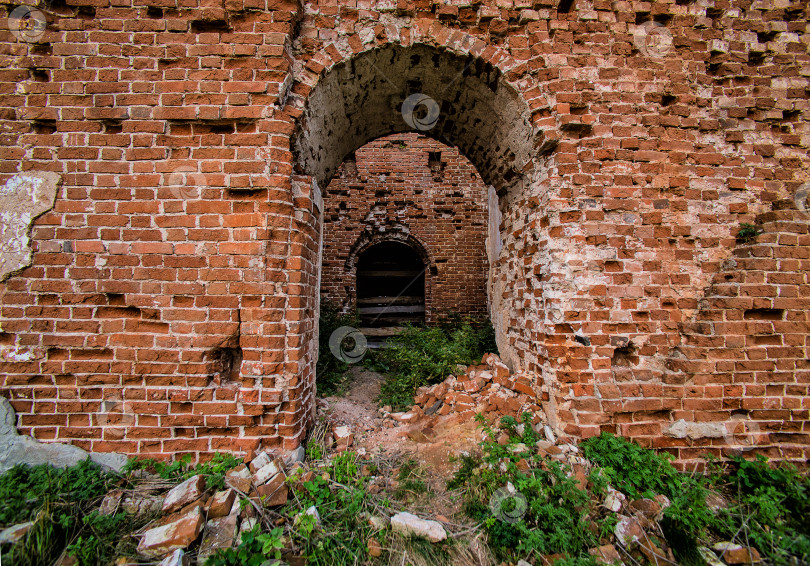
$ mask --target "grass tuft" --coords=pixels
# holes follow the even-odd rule
[[[59,469],[46,465],[30,466],[18,465],[0,476],[0,528],[32,520],[34,524],[20,543],[7,548],[1,557],[4,563],[25,566],[53,563],[65,549],[76,558],[80,566],[87,566],[106,563],[116,551],[123,548],[128,542],[119,540],[119,533],[124,526],[130,527],[123,513],[108,517],[99,517],[95,510],[101,499],[121,478],[114,474],[105,472],[89,459],[69,468]]]
[[[483,355],[488,352],[497,353],[492,326],[489,321],[477,322],[470,320],[454,320],[435,327],[421,327],[409,326],[390,341],[391,346],[374,353],[369,362],[370,368],[384,373],[388,376],[382,385],[380,401],[381,405],[390,405],[396,410],[404,410],[412,405],[415,392],[419,387],[442,381],[452,374],[458,372],[457,366],[479,363]]]
[[[359,327],[360,319],[356,311],[346,314],[342,314],[337,306],[333,303],[326,301],[321,304],[319,319],[319,350],[316,370],[318,394],[323,397],[327,397],[344,393],[350,384],[350,377],[347,371],[350,365],[334,357],[330,349],[329,344],[330,337],[335,330],[342,326]]]

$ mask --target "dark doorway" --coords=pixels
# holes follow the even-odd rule
[[[373,245],[360,255],[357,265],[357,307],[364,327],[388,327],[404,323],[417,323],[424,322],[425,314],[425,265],[421,257],[412,247],[397,241],[387,241]]]

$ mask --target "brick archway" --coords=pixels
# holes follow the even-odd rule
[[[704,2],[635,3],[538,3],[535,10],[493,0],[462,7],[408,2],[227,2],[221,9],[181,5],[162,18],[142,1],[125,6],[101,0],[102,19],[47,6],[49,25],[40,44],[0,39],[9,55],[0,118],[4,131],[1,183],[18,184],[24,171],[50,171],[61,176],[53,208],[30,225],[31,265],[1,284],[0,388],[17,412],[20,430],[38,439],[67,441],[90,450],[161,456],[299,446],[312,409],[319,224],[319,187],[348,150],[376,132],[404,128],[399,106],[411,91],[396,85],[397,100],[380,99],[388,121],[346,123],[344,108],[326,92],[357,94],[357,83],[331,80],[362,60],[388,69],[378,58],[415,50],[437,56],[446,69],[466,70],[434,128],[464,151],[499,193],[501,250],[492,260],[490,292],[507,359],[559,387],[559,415],[566,432],[582,437],[612,430],[673,453],[686,462],[708,449],[719,456],[736,435],[694,425],[750,420],[759,430],[757,447],[796,461],[807,457],[807,374],[807,182],[806,5],[803,12],[774,3],[732,0],[723,11]],[[498,137],[455,120],[467,99],[493,113],[515,104],[504,120],[519,135]],[[97,426],[119,399],[136,414],[132,434]],[[644,32],[652,21],[672,41],[665,56],[645,49]],[[765,231],[753,245],[735,239],[741,223],[758,222]],[[439,72],[419,86],[452,83]],[[444,103],[436,90],[424,93]]]
[[[500,194],[525,190],[537,176],[537,148],[545,140],[544,134],[532,124],[530,105],[517,85],[525,68],[498,50],[458,32],[448,35],[436,34],[437,41],[423,42],[417,39],[405,45],[396,41],[346,55],[334,50],[312,59],[293,86],[287,104],[296,118],[292,137],[293,163],[297,186],[314,195],[327,185],[346,157],[369,141],[394,133],[415,131],[457,148],[471,162],[485,183],[496,188]],[[516,364],[517,354],[509,354],[508,320],[496,319],[495,330],[499,347]],[[431,120],[416,124],[408,113],[408,101],[421,96]],[[492,310],[500,308],[501,295],[494,291],[489,301]],[[318,297],[312,296],[307,301],[312,307],[313,317],[317,319]],[[315,319],[309,344],[315,349],[317,332]],[[320,282],[320,272],[313,272],[307,276]],[[490,270],[491,281],[498,277],[498,270]],[[318,221],[316,231],[320,234],[324,222]],[[312,262],[313,269],[318,269],[320,262]],[[310,241],[322,241],[319,235]],[[311,292],[319,293],[317,284]]]
[[[535,166],[532,159],[536,146],[543,141],[544,134],[532,125],[530,107],[524,95],[507,77],[511,58],[501,59],[488,50],[476,55],[476,49],[459,50],[420,42],[405,46],[398,43],[389,43],[336,61],[310,85],[296,84],[293,91],[308,91],[307,96],[292,95],[289,103],[297,108],[296,132],[292,138],[296,172],[313,177],[320,187],[325,187],[346,156],[370,141],[392,133],[416,131],[459,149],[473,164],[486,182],[501,190],[517,184]],[[405,115],[408,97],[423,94],[437,109],[436,121],[414,127]]]

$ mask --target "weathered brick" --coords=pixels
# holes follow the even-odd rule
[[[771,51],[743,36],[773,17],[747,2],[731,1],[736,24],[697,18],[713,37],[656,53],[620,31],[579,27],[626,20],[625,4],[600,2],[559,14],[551,2],[500,0],[457,6],[397,1],[398,22],[383,26],[373,6],[228,0],[225,10],[266,10],[266,21],[231,34],[191,33],[193,11],[164,20],[132,17],[132,9],[94,0],[104,19],[58,18],[47,32],[49,54],[10,38],[0,82],[1,183],[23,170],[48,169],[63,176],[54,208],[37,219],[31,231],[33,263],[1,284],[4,341],[0,348],[2,394],[13,399],[23,426],[36,436],[148,455],[295,445],[302,439],[312,398],[318,243],[324,233],[324,294],[348,304],[352,283],[343,263],[356,239],[334,230],[339,224],[403,226],[434,255],[426,317],[433,321],[441,309],[494,316],[503,360],[543,375],[559,405],[559,420],[571,435],[617,429],[690,460],[703,450],[656,436],[656,426],[682,418],[707,419],[723,410],[748,410],[747,420],[764,430],[771,418],[806,424],[808,384],[806,374],[808,217],[793,200],[810,165],[802,141],[806,100],[806,55],[799,41],[771,42]],[[74,407],[123,386],[128,400],[141,402],[134,424],[116,439],[91,428],[101,408]],[[439,102],[440,123],[424,133],[446,145],[403,133],[402,101],[419,90]],[[499,191],[501,252],[489,264],[485,246],[488,184]],[[340,172],[330,185],[326,180],[354,150],[376,152],[374,172],[361,182]],[[789,434],[756,437],[764,453],[806,460],[808,447]],[[651,4],[674,38],[692,37],[695,24],[670,3]],[[319,86],[341,68],[369,68],[364,50],[389,57],[372,72],[347,77],[330,99]],[[424,156],[405,157],[413,149],[441,152],[446,166],[441,182],[425,176]],[[735,238],[741,222],[757,222],[766,233],[746,243]],[[374,137],[392,133],[409,147],[383,149]],[[145,389],[189,393],[186,399],[147,398]],[[315,210],[311,174],[326,196],[324,214]],[[448,64],[440,73],[423,64],[434,56]],[[211,392],[233,381],[238,397]],[[699,76],[702,90],[678,76]],[[222,18],[219,8],[204,8],[208,18]],[[718,65],[711,58],[725,53],[733,58]],[[751,64],[741,44],[763,62]],[[389,90],[380,105],[377,82]],[[347,113],[350,127],[333,125]]]

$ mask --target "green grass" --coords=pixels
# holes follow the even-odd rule
[[[584,486],[567,463],[536,454],[533,448],[538,438],[527,412],[520,420],[503,417],[498,431],[477,417],[486,435],[479,455],[462,457],[460,469],[447,487],[460,490],[466,514],[482,529],[471,537],[486,536],[486,554],[508,563],[539,555],[562,554],[564,566],[593,566],[595,562],[588,549],[612,542],[617,516],[602,507],[608,485],[626,494],[629,500],[665,494],[671,501],[660,522],[664,540],[648,530],[655,544],[668,543],[680,565],[703,564],[696,547],[723,540],[755,547],[770,565],[785,566],[810,563],[810,478],[789,465],[770,463],[761,457],[748,461],[739,457],[723,464],[711,460],[707,474],[686,474],[675,469],[668,454],[659,454],[608,433],[580,442],[580,451],[593,464]],[[246,534],[236,548],[219,551],[207,562],[208,566],[255,565],[299,555],[315,566],[410,562],[415,565],[442,564],[480,564],[469,554],[469,539],[455,538],[436,544],[396,536],[389,530],[376,531],[368,519],[374,515],[391,515],[395,509],[431,496],[418,464],[411,459],[400,463],[396,477],[400,487],[390,495],[368,493],[369,476],[362,473],[380,474],[379,462],[361,460],[355,453],[335,454],[318,468],[310,481],[302,483],[296,474],[288,480],[292,491],[286,506],[265,512],[258,527]],[[52,563],[65,550],[82,566],[110,563],[115,556],[134,556],[136,540],[128,535],[143,526],[151,517],[137,519],[123,512],[101,517],[96,511],[103,496],[113,488],[132,488],[132,478],[107,472],[88,460],[69,469],[18,466],[0,476],[0,528],[30,520],[36,523],[24,539],[12,547],[4,547],[3,563],[27,566]],[[169,463],[146,460],[129,462],[128,470],[146,469],[178,482],[197,473],[205,474],[212,486],[240,459],[219,454],[210,461],[194,466],[185,461]],[[525,500],[510,495],[494,506],[492,496],[510,484]],[[368,556],[369,539],[377,539],[385,550],[379,560]],[[707,496],[721,494],[728,504],[718,509],[707,505]],[[502,430],[510,437],[504,446],[496,441]],[[304,513],[312,506],[317,508],[320,520]]]
[[[612,486],[627,495],[629,499],[651,498],[658,494],[665,495],[671,502],[671,506],[665,510],[662,526],[676,556],[683,564],[700,563],[697,548],[699,540],[706,537],[713,516],[706,504],[708,489],[707,478],[701,475],[692,475],[679,472],[671,463],[671,456],[667,453],[656,453],[608,433],[603,433],[599,436],[585,440],[580,446],[585,457],[600,468],[601,472]]]
[[[371,478],[362,474],[363,468],[374,474],[381,473],[375,462],[363,460],[355,453],[345,452],[333,456],[331,461],[318,469],[310,481],[300,482],[300,475],[292,475],[288,481],[291,488],[290,497],[286,505],[267,514],[265,518],[283,525],[270,531],[258,529],[243,539],[235,549],[218,551],[205,566],[226,566],[239,564],[258,565],[276,557],[275,551],[283,546],[282,559],[293,556],[304,558],[309,566],[353,566],[357,564],[399,564],[403,554],[408,557],[407,564],[431,566],[442,564],[457,566],[479,563],[472,561],[459,561],[458,557],[463,555],[468,542],[465,538],[448,540],[440,543],[431,543],[424,539],[400,537],[388,529],[378,531],[369,520],[372,516],[388,516],[394,513],[397,506],[385,494],[371,495],[367,489]],[[415,461],[407,460],[400,465],[397,477],[401,482],[413,482],[412,487],[419,492],[427,488],[417,475],[421,471]],[[383,550],[381,558],[373,558],[368,551],[368,542],[373,538],[379,542]],[[317,508],[319,520],[305,512],[311,507]]]
[[[349,365],[335,357],[329,349],[329,340],[333,332],[341,326],[359,327],[360,319],[355,311],[348,314],[341,314],[337,306],[329,302],[324,302],[321,306],[319,321],[319,351],[316,369],[316,377],[318,394],[323,397],[335,395],[345,392],[349,385],[349,380],[347,372]]]
[[[390,405],[398,411],[411,406],[416,389],[424,385],[441,381],[457,370],[457,364],[467,365],[480,362],[484,353],[497,353],[493,329],[490,321],[458,316],[451,313],[445,316],[438,325],[430,327],[406,325],[405,330],[389,340],[391,347],[376,351],[368,351],[361,364],[370,369],[386,374],[381,393],[380,405]],[[341,315],[337,305],[325,301],[321,307],[319,321],[319,355],[316,370],[318,394],[325,397],[345,393],[351,383],[348,371],[350,365],[336,358],[329,349],[329,340],[335,330],[342,326],[359,327],[361,321],[356,311]]]
[[[492,326],[488,321],[481,322],[452,320],[444,324],[433,327],[419,327],[409,326],[390,341],[391,347],[375,352],[368,364],[372,369],[385,373],[387,377],[381,388],[380,405],[390,405],[396,410],[406,409],[412,405],[415,392],[421,386],[442,381],[452,374],[458,372],[457,365],[467,365],[479,363],[485,352],[497,353]]]
[[[123,551],[128,542],[119,540],[118,535],[123,526],[132,527],[124,513],[102,518],[95,511],[101,499],[121,478],[117,475],[105,472],[97,465],[87,460],[73,467],[57,469],[47,465],[30,466],[18,465],[0,476],[0,526],[5,527],[27,521],[34,521],[34,526],[20,542],[10,547],[2,556],[2,562],[19,566],[47,564],[53,562],[66,547],[69,554],[74,555],[81,566],[86,566],[106,563],[118,549]]]
[[[410,459],[402,464],[396,478],[398,485],[394,492],[394,497],[404,500],[411,500],[422,497],[428,492],[428,487],[420,475],[421,471],[417,461]]]
[[[64,551],[75,557],[80,566],[92,566],[109,563],[115,556],[135,556],[136,540],[126,536],[146,523],[151,517],[135,518],[122,511],[109,516],[98,515],[97,509],[104,495],[116,487],[126,488],[131,485],[127,477],[104,471],[97,465],[88,460],[70,468],[58,469],[47,465],[31,466],[18,465],[0,476],[0,526],[4,527],[28,521],[34,521],[34,525],[24,539],[10,547],[4,547],[3,562],[20,566],[51,564]],[[210,461],[192,467],[186,459],[170,463],[151,460],[129,460],[124,473],[143,468],[170,480],[181,481],[197,474],[204,474],[208,487],[218,489],[224,485],[224,473],[241,463],[241,459],[231,455],[218,454]]]

